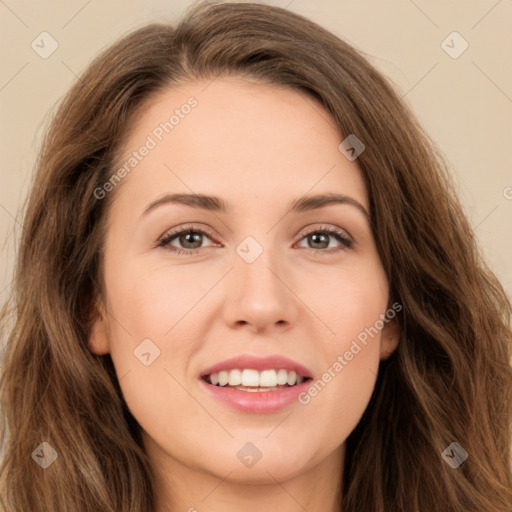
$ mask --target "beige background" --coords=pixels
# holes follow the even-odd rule
[[[508,293],[512,297],[511,233],[512,215],[512,155],[511,151],[512,103],[512,0],[451,1],[399,0],[338,0],[275,0],[266,2],[293,10],[321,24],[366,53],[370,61],[397,85],[427,130],[443,151],[453,172],[468,216],[491,266],[500,278]],[[0,302],[5,301],[10,286],[16,242],[21,226],[20,208],[32,176],[34,159],[48,110],[64,95],[90,60],[109,44],[127,32],[153,20],[174,22],[191,2],[186,0],[170,1],[157,0],[103,1],[96,0],[56,1],[0,0],[0,32],[2,65],[0,69],[1,146],[0,207]],[[444,51],[441,44],[455,30],[469,43],[469,48],[455,60]],[[45,60],[30,47],[44,30],[58,42],[58,49]],[[457,50],[462,42],[449,38],[447,43]]]

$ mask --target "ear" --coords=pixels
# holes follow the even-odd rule
[[[394,351],[397,348],[400,336],[400,328],[398,322],[396,318],[386,322],[381,332],[380,359],[384,360],[391,356]]]
[[[90,328],[88,338],[88,346],[92,353],[99,355],[104,355],[110,353],[110,345],[108,333],[107,313],[102,303],[96,302],[93,313],[92,314]]]

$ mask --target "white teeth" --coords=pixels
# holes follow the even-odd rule
[[[244,369],[242,373],[242,385],[245,386],[255,387],[259,386],[259,373],[257,370],[251,369]]]
[[[287,370],[281,369],[277,372],[277,383],[278,385],[282,385],[287,384],[288,377],[288,373]]]
[[[242,376],[241,371],[237,369],[234,369],[229,372],[229,381],[228,381],[230,386],[237,386],[242,384]]]
[[[277,384],[277,376],[276,371],[272,369],[273,370],[265,370],[260,373],[259,386],[264,387],[275,387]]]
[[[292,371],[288,373],[288,378],[287,382],[289,386],[295,385],[297,377],[297,376],[296,372]]]
[[[254,388],[279,389],[275,387],[288,384],[290,386],[301,383],[306,379],[293,371],[288,371],[284,369],[268,369],[260,372],[254,369],[233,369],[228,371],[221,371],[217,373],[212,373],[209,377],[211,384],[218,385],[222,387],[228,385],[235,387],[242,386],[248,388]]]
[[[218,373],[218,382],[220,386],[224,386],[227,385],[229,380],[229,376],[227,371],[221,371],[219,372]]]

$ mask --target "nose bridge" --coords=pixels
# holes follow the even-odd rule
[[[272,296],[283,294],[283,285],[276,275],[279,274],[283,259],[276,248],[272,245],[275,244],[274,237],[270,234],[259,234],[255,236],[251,235],[247,236],[236,248],[237,257],[235,261],[235,274],[240,278],[240,284],[245,284],[242,288],[246,287],[246,292],[261,294],[269,301],[272,300]]]
[[[235,249],[234,266],[228,292],[228,305],[226,309],[227,320],[231,323],[249,323],[259,329],[278,323],[291,322],[294,314],[293,295],[285,284],[290,277],[283,260],[283,255],[272,245],[276,243],[272,234],[248,235]]]

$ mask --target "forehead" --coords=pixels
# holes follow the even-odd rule
[[[164,192],[193,192],[224,196],[228,202],[244,202],[249,196],[269,203],[282,200],[286,202],[307,193],[336,192],[352,194],[368,208],[368,201],[362,173],[355,161],[350,161],[339,151],[338,146],[343,139],[331,115],[314,99],[305,93],[240,77],[219,77],[209,81],[190,82],[164,90],[149,100],[134,121],[118,164],[128,170],[121,184],[127,200],[136,200],[134,194],[147,201]]]

